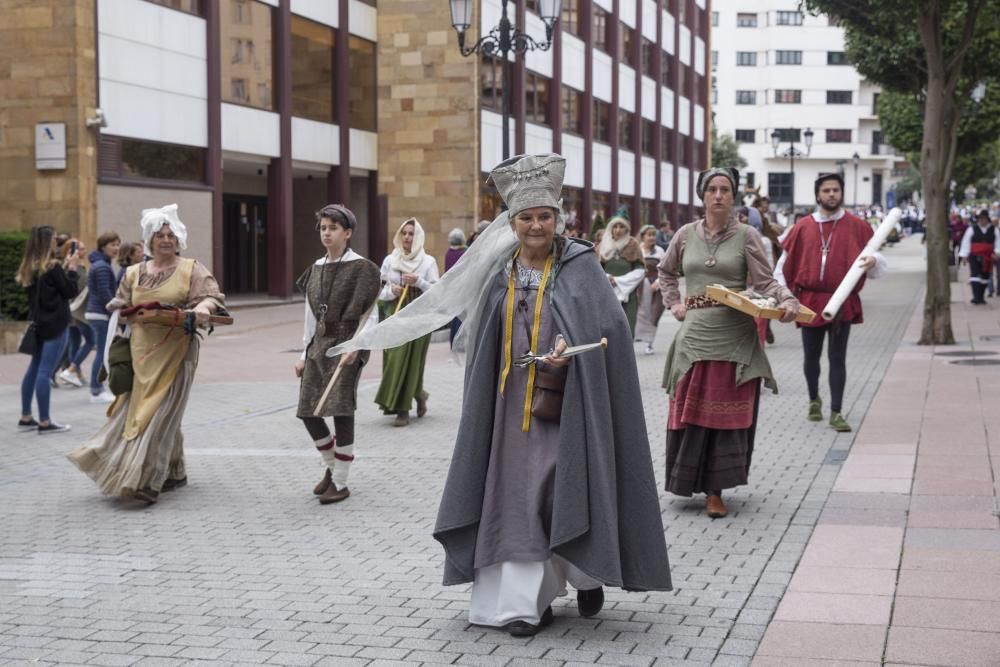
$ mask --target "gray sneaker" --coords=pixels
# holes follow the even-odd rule
[[[67,424],[59,424],[51,420],[49,424],[44,426],[40,425],[36,428],[39,435],[65,432],[71,430],[71,425]]]

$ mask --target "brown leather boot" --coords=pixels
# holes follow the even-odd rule
[[[721,494],[715,493],[710,493],[706,499],[706,511],[709,517],[713,518],[722,518],[728,515],[728,511],[722,499]]]
[[[320,504],[332,504],[344,500],[350,496],[350,492],[348,488],[338,489],[336,485],[331,481],[327,490],[320,496],[319,500]]]
[[[429,394],[425,391],[423,391],[415,397],[416,403],[416,413],[418,418],[422,418],[427,413],[427,401]]]
[[[327,467],[324,475],[320,482],[314,487],[313,491],[314,495],[320,496],[326,493],[332,482],[331,470]]]

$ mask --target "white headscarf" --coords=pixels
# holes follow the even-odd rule
[[[146,255],[153,255],[150,242],[153,237],[164,225],[168,226],[178,240],[179,249],[186,249],[186,243],[187,235],[186,226],[182,223],[177,214],[178,204],[172,204],[159,208],[143,209],[140,222]]]
[[[621,255],[627,245],[632,238],[628,232],[628,223],[621,218],[612,218],[611,223],[607,226],[602,237],[600,245],[598,249],[601,259],[607,261],[615,258]],[[625,225],[627,232],[620,239],[614,240],[612,230],[614,225]]]
[[[414,218],[404,221],[397,231],[393,239],[394,250],[391,255],[391,268],[402,273],[414,273],[421,265],[425,257],[424,246],[425,234],[419,222]],[[402,235],[403,230],[408,224],[412,224],[414,228],[414,234],[411,250],[408,254],[403,250]]]

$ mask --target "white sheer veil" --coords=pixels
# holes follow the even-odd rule
[[[355,350],[373,350],[397,347],[439,329],[457,316],[463,320],[459,343],[464,339],[467,354],[471,352],[490,281],[510,258],[519,243],[508,221],[508,214],[504,210],[476,239],[455,265],[430,289],[396,314],[341,344],[327,350],[326,355],[332,357]]]

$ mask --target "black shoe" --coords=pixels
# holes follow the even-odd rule
[[[149,487],[134,491],[133,497],[144,502],[148,505],[154,504],[157,502],[159,493]]]
[[[44,426],[40,425],[37,426],[37,433],[40,435],[45,434],[65,432],[71,430],[71,425],[67,424],[59,424],[51,420],[49,424]]]
[[[18,430],[21,432],[25,432],[32,431],[36,430],[38,426],[38,422],[33,418],[29,418],[27,421],[21,420],[18,421]]]
[[[161,488],[161,492],[166,492],[174,490],[186,486],[188,482],[186,477],[179,479],[173,479],[169,478],[165,480]]]
[[[547,607],[537,625],[522,621],[514,621],[505,625],[504,628],[511,636],[520,637],[526,637],[533,636],[539,632],[541,628],[546,627],[552,624],[554,619],[551,607]]]
[[[595,616],[602,610],[604,601],[604,595],[602,586],[594,589],[577,591],[577,601],[579,614],[583,617],[588,618]]]

